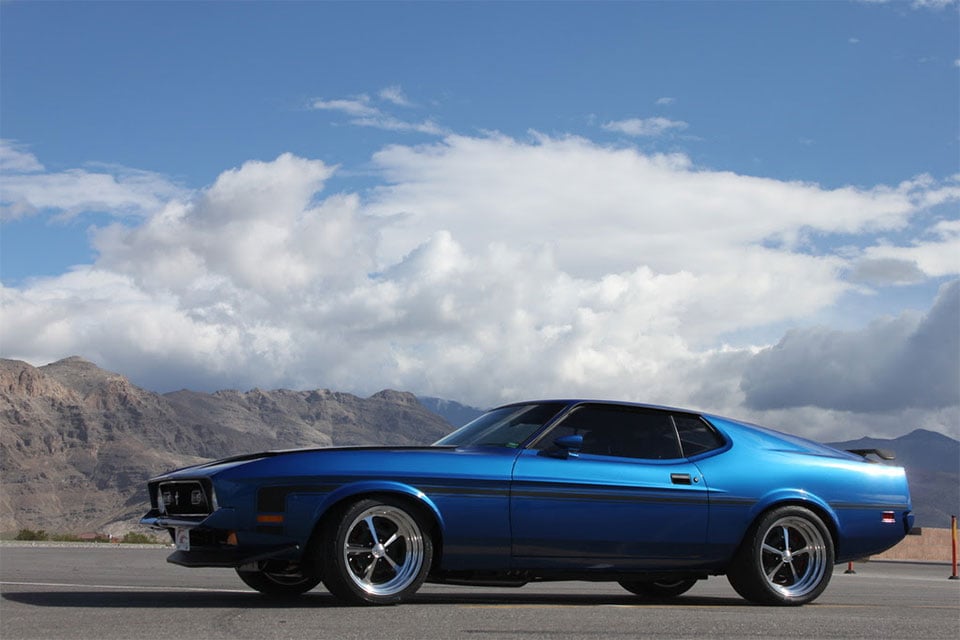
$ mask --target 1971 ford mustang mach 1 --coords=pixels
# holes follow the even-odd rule
[[[697,580],[724,574],[738,593],[755,604],[800,605],[816,599],[828,585],[834,564],[879,553],[899,542],[912,526],[911,502],[904,469],[869,461],[866,456],[884,452],[843,452],[811,441],[719,417],[671,408],[597,401],[553,400],[510,404],[490,411],[429,447],[352,447],[268,452],[229,458],[168,473],[148,482],[152,507],[141,523],[168,530],[177,548],[168,561],[190,567],[231,567],[248,586],[270,596],[298,596],[322,582],[335,597],[357,604],[393,604],[409,598],[425,581],[485,585],[518,585],[541,580],[612,580],[642,597],[672,597],[687,591]]]

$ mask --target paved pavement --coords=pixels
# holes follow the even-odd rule
[[[89,547],[16,546],[4,544],[0,546],[0,636],[4,639],[136,639],[249,638],[259,640],[278,638],[403,639],[422,640],[464,638],[483,640],[494,638],[551,639],[610,638],[960,638],[960,581],[948,580],[949,565],[876,562],[855,565],[856,575],[844,575],[845,566],[838,566],[829,589],[813,604],[797,608],[753,606],[740,599],[721,576],[700,583],[684,596],[667,603],[643,602],[614,584],[569,582],[529,585],[519,589],[470,588],[427,584],[411,603],[395,607],[363,608],[342,606],[321,588],[292,603],[272,602],[247,589],[231,570],[187,569],[164,562],[169,549],[101,545]]]

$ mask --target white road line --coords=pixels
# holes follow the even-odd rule
[[[250,590],[215,588],[179,587],[149,586],[147,585],[140,586],[124,585],[103,585],[59,583],[18,582],[10,581],[0,581],[0,586],[21,586],[44,587],[105,589],[150,591],[193,592],[238,593],[254,594],[257,592]]]

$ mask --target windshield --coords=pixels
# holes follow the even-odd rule
[[[489,411],[435,443],[437,445],[474,446],[496,446],[512,448],[518,447],[554,417],[567,404],[560,402],[541,403],[507,406]]]

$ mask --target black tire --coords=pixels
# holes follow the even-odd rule
[[[370,605],[387,605],[401,602],[416,592],[422,584],[430,569],[433,553],[433,546],[426,521],[416,508],[401,500],[391,498],[361,499],[347,507],[340,517],[328,523],[322,557],[324,584],[334,596],[348,603]]]
[[[267,596],[277,598],[291,598],[299,596],[309,591],[318,585],[321,581],[320,577],[296,573],[285,573],[273,572],[260,569],[253,571],[237,569],[236,571],[241,580],[251,588]]]
[[[728,581],[743,598],[758,604],[788,606],[802,605],[813,601],[825,590],[832,576],[834,561],[834,548],[831,536],[822,520],[811,510],[797,506],[783,506],[767,512],[751,527],[727,572]]]
[[[619,584],[624,588],[632,593],[649,598],[660,599],[672,598],[683,594],[693,587],[696,583],[698,579],[670,579],[651,581],[620,581]]]

